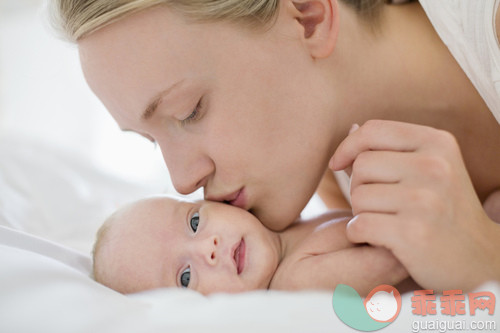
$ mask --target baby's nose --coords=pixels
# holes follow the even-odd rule
[[[205,257],[205,261],[210,265],[216,265],[219,259],[218,256],[218,245],[219,241],[217,236],[212,236],[205,240],[205,245],[203,251],[203,256]]]

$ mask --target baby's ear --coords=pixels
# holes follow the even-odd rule
[[[337,0],[289,0],[293,5],[292,9],[295,20],[302,26],[303,32],[303,40],[313,58],[324,58],[330,55],[336,44],[339,27],[339,17]]]

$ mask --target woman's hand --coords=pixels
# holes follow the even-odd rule
[[[373,120],[366,123],[347,137],[338,148],[329,165],[334,171],[352,167],[351,184],[351,200],[354,217],[348,225],[347,234],[350,241],[360,243],[365,242],[390,249],[403,264],[417,283],[426,288],[438,290],[457,289],[469,290],[488,280],[500,280],[500,226],[488,218],[476,194],[462,158],[458,144],[450,133],[428,127],[398,122]]]

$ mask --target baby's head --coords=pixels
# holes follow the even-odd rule
[[[242,209],[222,203],[205,201],[189,202],[163,196],[144,199],[130,204],[115,212],[103,225],[99,231],[94,249],[94,276],[97,281],[122,293],[130,293],[162,287],[188,287],[205,294],[216,292],[239,292],[258,289],[267,289],[280,260],[280,245],[279,236],[266,228],[250,213]]]

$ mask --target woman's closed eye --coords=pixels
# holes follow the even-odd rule
[[[189,287],[190,277],[191,272],[190,271],[190,267],[188,267],[181,273],[180,278],[180,285],[185,288]]]
[[[196,233],[198,228],[199,220],[199,214],[200,213],[196,212],[191,216],[189,223],[190,227],[194,233]]]
[[[188,124],[199,119],[202,106],[202,99],[200,99],[193,111],[184,119],[180,122],[183,126]]]

